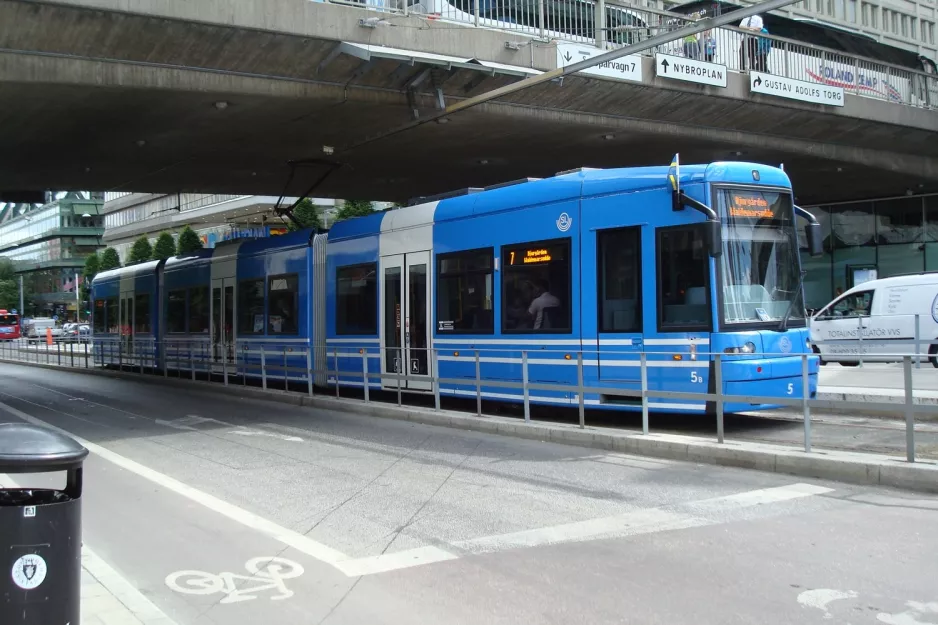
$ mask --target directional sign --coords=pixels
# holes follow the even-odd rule
[[[724,65],[664,54],[657,53],[655,57],[656,69],[656,75],[660,77],[720,87],[727,87],[726,66]]]
[[[578,73],[607,78],[631,81],[642,82],[642,58],[637,55],[630,55],[594,66],[583,70]],[[588,45],[582,45],[562,43],[557,43],[557,67],[562,67],[597,56],[604,51]]]
[[[843,88],[791,79],[754,71],[750,75],[750,90],[754,93],[759,93],[830,106],[844,106],[844,92]]]

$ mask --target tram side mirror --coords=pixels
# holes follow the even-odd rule
[[[808,223],[806,226],[806,235],[808,246],[810,256],[821,256],[823,253],[823,241],[820,223]]]
[[[722,222],[714,220],[709,220],[705,222],[705,234],[709,253],[711,257],[719,257],[722,253],[723,242],[722,241]]]

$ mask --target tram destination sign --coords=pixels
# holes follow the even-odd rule
[[[797,80],[760,72],[752,71],[750,75],[750,92],[758,93],[819,104],[831,106],[844,106],[844,88]]]
[[[725,65],[670,55],[666,54],[656,53],[655,58],[656,73],[658,77],[725,88],[727,85],[727,74]]]

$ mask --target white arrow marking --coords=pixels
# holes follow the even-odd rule
[[[877,620],[888,625],[936,625],[935,621],[920,621],[917,617],[922,617],[925,613],[938,614],[938,602],[929,602],[923,603],[909,600],[906,604],[911,610],[897,614],[889,614],[881,613],[877,615]]]
[[[827,609],[827,605],[834,601],[844,599],[855,598],[859,595],[854,591],[843,591],[832,589],[815,589],[800,593],[796,600],[805,607],[815,608],[823,611],[825,620],[833,618]]]
[[[293,442],[303,442],[302,438],[296,436],[286,435],[264,431],[242,429],[231,432],[231,433],[243,436],[264,436],[278,439]]]

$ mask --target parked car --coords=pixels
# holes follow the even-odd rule
[[[89,342],[91,334],[91,329],[89,325],[80,323],[65,323],[62,328],[62,340],[68,342]]]
[[[821,356],[822,363],[837,362],[845,366],[859,365],[861,355],[864,362],[895,362],[907,355],[927,359],[938,369],[938,345],[928,345],[938,339],[938,273],[925,273],[872,280],[853,287],[820,310],[811,320],[810,333],[813,350]]]

